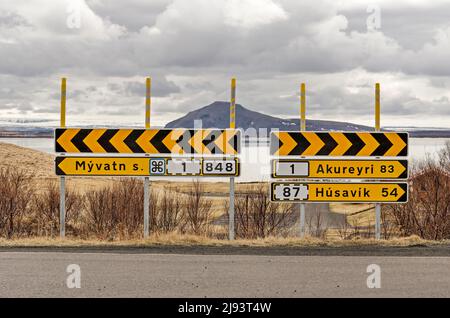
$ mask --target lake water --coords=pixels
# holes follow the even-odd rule
[[[269,147],[267,143],[262,145],[253,145],[242,147],[242,152],[240,156],[241,160],[241,176],[235,180],[244,182],[253,181],[260,181],[270,179],[270,162]],[[446,142],[450,140],[449,138],[409,138],[409,157],[410,161],[414,161],[423,159],[428,155],[435,159],[437,154],[444,146]],[[54,144],[53,139],[47,138],[0,138],[0,142],[6,142],[44,152],[54,154]],[[222,178],[205,178],[205,180],[226,180]],[[169,179],[181,179],[179,177]],[[152,178],[158,179],[156,176]]]

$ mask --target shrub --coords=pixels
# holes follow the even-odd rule
[[[252,187],[250,190],[244,193],[240,192],[236,192],[235,205],[235,228],[236,236],[240,238],[246,238],[251,239],[277,235],[285,235],[289,232],[289,227],[295,223],[293,204],[278,204],[271,202],[268,190],[266,184],[261,184]]]
[[[151,232],[166,233],[175,231],[179,226],[182,219],[182,212],[185,200],[179,192],[177,188],[169,187],[161,191],[163,193],[152,191],[152,193],[150,205],[151,205],[150,211],[151,215]]]
[[[390,215],[402,234],[406,236],[417,235],[424,239],[439,240],[450,238],[450,171],[448,170],[450,157],[448,157],[448,147],[446,151],[441,152],[440,160],[436,161],[428,158],[415,166],[411,174],[409,200],[406,204],[389,206]]]
[[[191,187],[186,194],[185,204],[184,211],[182,218],[183,223],[182,226],[181,231],[197,235],[205,235],[209,233],[210,227],[210,223],[212,220],[212,201],[205,198],[204,193],[204,187],[198,179],[193,181]]]
[[[60,211],[60,191],[55,181],[49,180],[40,193],[36,194],[32,205],[33,213],[33,222],[38,224],[35,234],[41,236],[57,236],[59,233]],[[66,187],[65,198],[65,202],[66,214],[65,218],[66,222],[66,234],[78,235],[78,223],[82,207],[82,197],[77,193]]]
[[[143,189],[141,180],[129,178],[124,178],[116,183],[99,190],[95,190],[87,192],[84,197],[85,205],[85,213],[84,217],[85,229],[84,233],[88,236],[93,233],[98,237],[104,239],[114,239],[120,237],[133,237],[141,234],[143,227]]]
[[[10,238],[21,235],[25,228],[23,223],[24,217],[30,213],[30,208],[33,196],[34,196],[33,189],[30,185],[29,180],[29,176],[24,172],[20,170],[15,170],[8,168],[0,168],[0,235]]]

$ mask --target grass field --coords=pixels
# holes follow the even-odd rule
[[[86,247],[90,246],[103,247],[139,247],[163,245],[190,246],[266,246],[293,247],[323,246],[332,247],[337,247],[369,245],[406,247],[413,246],[423,246],[448,245],[450,241],[426,241],[416,236],[412,236],[403,238],[396,238],[389,240],[359,239],[346,240],[334,239],[328,239],[324,240],[311,237],[306,237],[302,239],[294,237],[287,238],[273,237],[269,237],[264,239],[246,240],[234,240],[234,241],[214,239],[208,237],[189,235],[180,235],[176,233],[169,233],[160,235],[151,235],[148,239],[132,240],[103,241],[98,239],[86,240],[77,239],[41,238],[11,239],[13,240],[0,239],[0,247]]]

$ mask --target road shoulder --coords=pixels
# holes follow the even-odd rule
[[[187,246],[179,245],[115,246],[38,246],[34,247],[26,246],[22,246],[0,247],[0,253],[5,252],[52,252],[83,253],[106,253],[129,254],[181,254],[204,255],[251,255],[274,256],[378,256],[423,257],[450,257],[450,244],[440,244],[442,245],[388,246],[363,245],[353,246],[331,247],[326,246],[322,247],[314,246],[310,247],[284,246],[223,246],[191,245]]]

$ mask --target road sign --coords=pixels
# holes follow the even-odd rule
[[[89,176],[147,176],[149,173],[149,158],[137,157],[67,157],[64,156],[55,158],[55,165],[56,175]]]
[[[327,160],[315,159],[276,159],[272,161],[272,178],[312,178],[319,179],[324,178],[331,179],[335,178],[356,179],[407,179],[408,175],[408,160]]]
[[[402,203],[407,202],[408,191],[408,187],[407,183],[318,183],[296,182],[276,182],[271,184],[271,201],[303,202],[365,202]]]
[[[307,132],[281,131],[271,133],[271,154],[277,156],[373,156],[388,157],[407,156],[408,142],[408,133],[386,132]]]
[[[57,156],[55,162],[56,175],[66,176],[148,176],[192,176],[196,177],[209,176],[213,177],[228,176],[239,176],[240,172],[240,164],[238,158],[185,158],[153,157],[85,157]]]
[[[133,153],[166,154],[234,155],[240,153],[240,130],[232,129],[117,129],[99,129],[59,128],[55,130],[55,152],[60,153]]]

